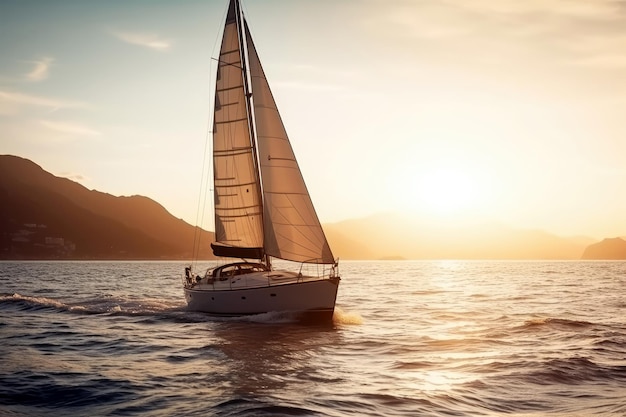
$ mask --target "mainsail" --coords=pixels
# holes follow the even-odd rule
[[[234,1],[231,1],[229,7],[223,35],[218,64],[214,109],[213,148],[214,174],[214,193],[216,240],[220,244],[242,248],[263,248],[262,208],[259,179],[255,161],[255,153],[251,140],[242,59],[242,52],[239,27],[239,12]]]
[[[215,107],[214,150],[214,167],[216,222],[216,240],[225,245],[256,250],[260,249],[258,253],[292,261],[331,264],[335,261],[314,208],[262,67],[247,24],[240,13],[237,0],[231,0],[224,32],[219,59]],[[228,256],[239,256],[236,251],[221,251]],[[245,88],[249,70],[250,89]],[[240,37],[245,33],[245,49]],[[239,22],[244,22],[242,31]]]

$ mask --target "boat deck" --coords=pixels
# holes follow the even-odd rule
[[[198,282],[197,278],[190,286],[187,282],[185,287],[196,290],[231,290],[267,287],[292,284],[313,281],[318,281],[326,278],[306,276],[290,271],[271,271],[255,272],[227,277],[213,278],[209,276],[202,277]]]

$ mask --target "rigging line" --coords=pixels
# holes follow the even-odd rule
[[[226,88],[216,89],[217,92],[223,92],[241,89],[243,88],[243,85],[236,85]],[[220,103],[220,107],[222,107],[228,105],[237,104],[240,102],[236,101],[238,102],[228,103]]]
[[[211,101],[209,101],[209,109],[207,117],[207,124],[205,130],[205,144],[203,154],[203,158],[199,193],[198,196],[196,216],[195,222],[194,237],[192,249],[192,267],[195,268],[195,261],[199,258],[199,254],[201,246],[202,231],[201,227],[204,222],[204,215],[206,206],[207,194],[205,188],[209,188],[209,169],[206,168],[207,152],[209,144],[209,140],[213,118],[213,113],[211,110]],[[216,50],[220,51],[223,35],[218,31],[215,35],[215,39],[213,43],[212,56]],[[209,59],[208,84],[208,92],[207,96],[210,97],[213,83],[213,75],[214,71],[212,71],[211,59]],[[229,5],[223,10],[221,22],[225,20]],[[215,73],[217,73],[217,67]],[[206,187],[205,185],[206,178]],[[203,196],[204,189],[204,197]]]
[[[237,64],[228,62],[223,60],[218,59],[220,58],[211,57],[211,60],[213,60],[226,66],[232,66],[238,69],[243,70],[242,66]],[[241,62],[238,63],[241,64]],[[238,52],[237,50],[236,52]]]
[[[245,121],[247,120],[247,116],[246,118],[232,119],[233,120],[218,121],[214,123],[217,125],[221,125],[231,123],[235,123]]]
[[[206,168],[207,162],[207,157],[209,142],[209,135],[212,117],[209,112],[207,122],[202,164],[200,187],[198,197],[196,217],[196,224],[194,232],[194,242],[192,254],[192,259],[194,260],[198,259],[200,250],[202,230],[201,226],[204,220],[204,214],[206,206],[206,202],[208,183],[209,169]],[[204,199],[203,196],[203,190],[204,192]]]

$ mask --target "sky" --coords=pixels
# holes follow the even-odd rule
[[[322,224],[384,212],[402,212],[445,224],[496,222],[519,228],[540,229],[563,236],[583,235],[599,239],[626,234],[626,2],[615,0],[264,0],[244,0],[243,5],[255,43]],[[145,195],[161,203],[173,216],[211,228],[198,209],[213,91],[212,82],[227,0],[110,0],[2,0],[0,12],[0,153],[26,157],[55,175],[71,178],[88,188],[116,195]]]

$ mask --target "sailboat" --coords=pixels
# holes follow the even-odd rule
[[[230,0],[226,16],[217,67],[212,135],[215,242],[211,243],[213,255],[228,262],[208,269],[203,275],[196,275],[189,266],[185,270],[184,291],[189,310],[232,316],[277,312],[296,313],[306,319],[327,321],[332,320],[340,279],[337,262],[333,255],[318,218],[261,64],[239,1]],[[278,269],[273,266],[274,262],[293,266]]]

